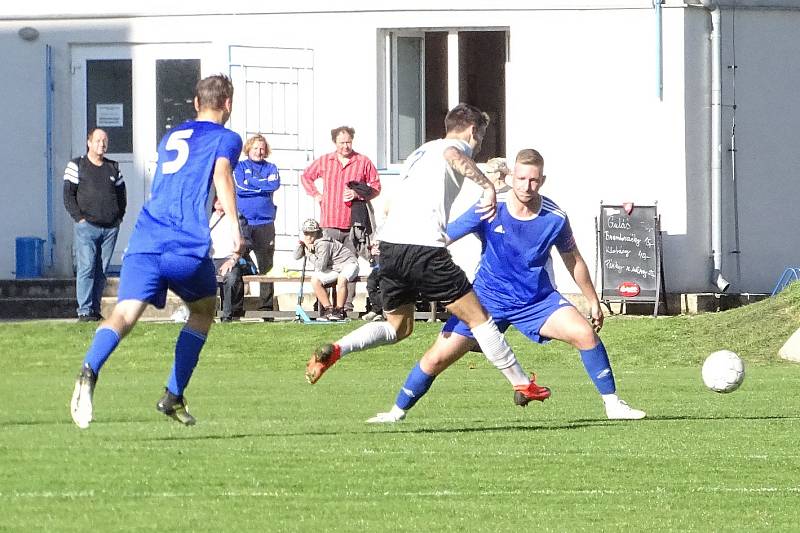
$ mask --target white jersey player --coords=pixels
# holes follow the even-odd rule
[[[380,283],[386,321],[366,324],[334,343],[324,344],[315,351],[307,365],[306,378],[312,385],[341,357],[349,353],[380,345],[398,342],[413,332],[415,304],[418,300],[443,302],[447,310],[464,322],[488,359],[510,380],[526,403],[532,400],[542,401],[550,396],[549,389],[537,385],[525,374],[495,322],[479,302],[465,274],[453,261],[446,247],[446,227],[450,208],[465,178],[473,180],[484,189],[483,199],[476,213],[479,219],[491,220],[496,214],[496,195],[493,183],[481,172],[472,158],[479,150],[489,122],[488,115],[468,104],[458,104],[445,118],[446,138],[424,144],[412,153],[406,161],[399,188],[392,200],[387,219],[379,234],[382,277]]]

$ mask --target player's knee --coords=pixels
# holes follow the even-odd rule
[[[472,329],[488,322],[490,316],[479,304],[475,306],[463,307],[454,314],[467,325],[470,329]]]
[[[395,330],[396,334],[395,336],[396,338],[395,342],[398,342],[410,336],[413,331],[413,320],[403,320],[398,324],[393,326]]]
[[[588,350],[593,348],[600,342],[599,338],[589,325],[587,323],[586,327],[577,328],[571,332],[569,343],[578,350]]]
[[[208,297],[192,302],[186,302],[190,312],[190,318],[194,317],[207,319],[212,322],[216,309],[216,296],[212,297]]]
[[[451,365],[457,358],[453,358],[450,354],[445,354],[435,350],[428,350],[420,362],[420,367],[426,374],[436,376],[438,375]]]

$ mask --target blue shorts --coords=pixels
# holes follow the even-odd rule
[[[202,258],[164,253],[162,254],[128,254],[124,256],[120,276],[118,301],[129,300],[137,300],[147,302],[160,309],[164,308],[166,302],[167,290],[171,290],[188,303],[217,294],[216,272],[211,257]]]
[[[511,324],[529,339],[537,343],[544,344],[552,339],[540,336],[539,331],[546,321],[554,312],[563,307],[571,306],[573,305],[555,290],[544,299],[534,303],[518,306],[512,309],[492,306],[491,302],[483,300],[478,292],[478,298],[493,318],[499,330],[504,333]],[[474,338],[470,329],[454,315],[445,324],[442,333],[452,332],[468,338]]]

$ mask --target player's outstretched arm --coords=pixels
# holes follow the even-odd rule
[[[455,220],[448,223],[446,230],[447,241],[445,245],[449,245],[467,235],[474,233],[479,239],[483,240],[483,235],[480,230],[483,223],[482,218],[478,210],[481,204],[477,203],[474,209],[468,209]]]
[[[599,332],[603,325],[604,315],[594,286],[591,278],[589,270],[577,247],[568,252],[563,252],[560,254],[568,271],[578,286],[590,307],[590,318],[592,325],[596,332]]]
[[[213,180],[216,192],[225,213],[237,220],[237,224],[231,224],[233,235],[233,249],[237,252],[241,252],[242,243],[241,232],[238,222],[238,210],[236,202],[236,196],[234,188],[233,170],[230,161],[227,157],[218,157],[215,162]]]
[[[445,160],[455,171],[476,183],[484,189],[484,193],[481,200],[481,207],[475,211],[481,214],[481,219],[487,219],[492,220],[496,212],[496,192],[493,183],[482,172],[474,161],[463,152],[457,148],[451,146],[446,149],[444,153]]]

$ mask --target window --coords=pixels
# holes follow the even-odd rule
[[[201,61],[197,59],[157,59],[156,64],[156,124],[155,139],[156,147],[164,135],[172,128],[186,121],[194,118],[196,114],[193,102],[196,83],[200,80],[201,70]]]
[[[108,153],[133,153],[132,94],[132,61],[128,59],[115,59],[111,60],[86,60],[86,71],[87,125],[90,130],[98,126],[107,132],[109,139]]]
[[[444,136],[444,118],[448,110],[460,102],[469,103],[488,113],[491,120],[481,152],[475,156],[479,162],[505,153],[505,66],[507,59],[507,31],[425,31],[399,30],[386,32],[386,104],[385,119],[387,123],[386,132],[384,164],[400,164],[419,144]]]

